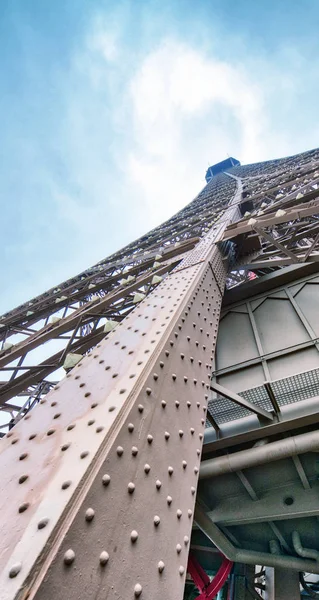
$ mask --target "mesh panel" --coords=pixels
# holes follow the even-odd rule
[[[297,374],[271,383],[273,392],[279,406],[287,405],[309,398],[319,395],[319,368],[309,371]],[[218,424],[229,422],[248,416],[252,414],[248,409],[238,406],[233,402],[219,395],[208,402],[208,410]],[[268,411],[273,409],[266,390],[263,385],[254,388],[240,392],[239,395],[249,401],[253,404]],[[207,421],[207,427],[211,425]]]

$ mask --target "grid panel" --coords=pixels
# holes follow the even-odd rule
[[[309,371],[298,374],[272,382],[272,389],[279,406],[288,405],[297,402],[319,395],[319,369],[314,369]],[[208,410],[218,425],[243,418],[248,416],[252,413],[247,409],[237,405],[233,402],[219,395],[208,402]],[[272,411],[272,406],[265,388],[263,385],[240,392],[239,395],[253,404],[268,411]]]

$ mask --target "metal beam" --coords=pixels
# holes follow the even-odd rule
[[[245,408],[252,412],[260,417],[263,417],[269,420],[273,420],[273,415],[269,412],[263,409],[243,398],[234,392],[220,385],[213,381],[211,381],[210,386],[211,389],[216,392],[230,400],[236,404]]]

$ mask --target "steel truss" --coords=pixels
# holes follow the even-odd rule
[[[220,527],[215,524],[203,494],[196,495],[205,425],[208,438],[204,459],[217,460],[215,453],[236,443],[232,434],[224,434],[219,410],[215,413],[216,395],[256,419],[246,433],[249,439],[264,438],[269,428],[291,428],[291,418],[283,419],[271,378],[265,382],[268,406],[221,384],[214,356],[225,284],[234,295],[244,281],[253,288],[288,265],[315,271],[318,257],[319,150],[292,157],[233,169],[212,179],[193,202],[161,226],[91,268],[3,316],[0,322],[0,351],[2,431],[6,435],[1,443],[2,479],[2,566],[1,587],[3,599],[126,598],[183,598],[196,497],[195,523],[205,533],[206,545],[203,551],[196,550],[196,528],[192,548],[201,563],[203,554],[217,548],[232,562],[319,573],[311,558],[290,549],[285,554],[241,548],[224,515]],[[241,468],[236,473],[250,496],[257,495]],[[203,575],[202,597],[210,597],[215,589]],[[294,455],[295,465],[305,486],[308,480],[298,456]],[[260,345],[259,360],[267,370],[267,359]],[[311,330],[309,343],[319,346],[316,334]],[[258,595],[253,576],[248,586]],[[226,580],[228,573],[224,568],[220,576]],[[60,381],[63,365],[67,376]]]

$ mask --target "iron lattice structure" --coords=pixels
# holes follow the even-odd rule
[[[246,166],[236,166],[214,177],[189,205],[159,227],[75,277],[3,315],[0,322],[1,353],[0,408],[2,412],[2,508],[3,522],[1,587],[4,599],[97,598],[183,598],[204,432],[208,440],[205,458],[215,445],[218,452],[231,445],[232,437],[222,444],[222,427],[250,415],[269,428],[281,410],[270,383],[263,388],[267,401],[261,399],[260,391],[233,391],[221,384],[214,359],[224,288],[233,294],[293,266],[310,265],[315,271],[318,260],[319,223],[318,219],[319,149],[295,156]],[[249,555],[234,549],[238,543],[231,531],[220,542],[204,501],[198,499],[195,519],[201,530],[233,562],[276,566],[271,553]],[[297,570],[318,572],[310,561],[288,555],[277,564]],[[188,569],[196,580],[196,558]],[[230,569],[225,567],[221,577],[227,578]],[[260,358],[267,376],[266,358]],[[252,487],[245,481],[246,490],[253,495]],[[207,598],[208,581],[202,583]],[[67,375],[61,380],[61,367]],[[318,344],[313,334],[310,342]]]

